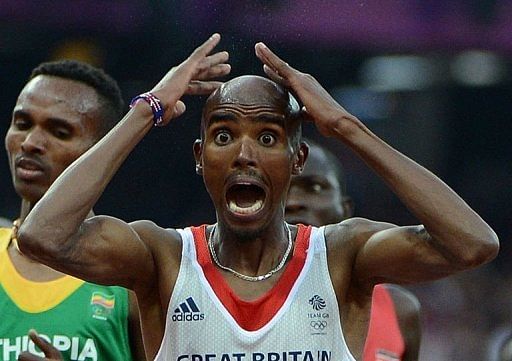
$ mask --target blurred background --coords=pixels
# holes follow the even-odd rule
[[[316,77],[337,100],[389,143],[438,174],[466,200],[497,232],[503,244],[499,257],[487,267],[444,280],[409,288],[419,297],[423,307],[424,336],[421,361],[492,360],[487,348],[496,350],[501,326],[512,327],[512,250],[511,239],[512,165],[512,0],[342,0],[334,1],[278,0],[228,1],[186,0],[182,1],[118,0],[0,0],[0,85],[2,97],[0,104],[0,134],[5,135],[16,99],[32,68],[41,62],[61,58],[81,59],[103,68],[119,82],[127,102],[135,95],[150,89],[170,67],[178,63],[213,32],[220,32],[223,38],[218,48],[229,51],[232,75],[263,74],[261,65],[254,54],[254,43],[262,40],[293,66]],[[165,129],[154,129],[133,152],[101,198],[95,211],[131,220],[146,218],[168,228],[214,221],[215,214],[201,180],[195,173],[191,146],[199,132],[200,109],[204,98],[186,98],[188,113]],[[357,216],[403,224],[412,224],[417,222],[379,179],[344,146],[328,139],[321,141],[340,156],[348,175],[348,189],[355,200]],[[2,150],[0,154],[0,215],[13,220],[19,214],[19,201],[11,185],[6,155]],[[321,139],[315,129],[306,126],[306,135],[317,140]]]

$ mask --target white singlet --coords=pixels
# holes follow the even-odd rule
[[[162,343],[156,357],[155,361],[355,361],[346,344],[342,331],[338,305],[328,270],[324,233],[324,229],[299,225],[293,255],[274,287],[258,299],[250,302],[242,300],[231,290],[218,269],[213,263],[208,249],[205,233],[206,225],[179,230],[183,243],[182,258],[178,277],[168,306],[165,332]],[[246,286],[252,287],[249,281]]]

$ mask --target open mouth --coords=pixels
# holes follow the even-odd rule
[[[247,215],[257,213],[263,206],[265,198],[265,191],[259,186],[252,184],[235,184],[228,189],[226,196],[226,198],[229,210],[235,213]]]

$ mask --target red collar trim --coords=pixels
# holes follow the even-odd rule
[[[198,261],[210,286],[218,298],[240,327],[248,331],[254,331],[259,329],[266,325],[277,313],[283,305],[287,298],[305,264],[311,231],[311,226],[298,225],[298,229],[292,258],[287,263],[284,270],[276,284],[267,292],[257,299],[252,301],[246,301],[239,298],[229,286],[218,269],[213,263],[207,244],[206,237],[206,225],[191,228],[194,238]]]

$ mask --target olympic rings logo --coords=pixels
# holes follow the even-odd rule
[[[327,326],[327,322],[325,321],[311,321],[310,324],[311,327],[316,330],[324,330]]]

